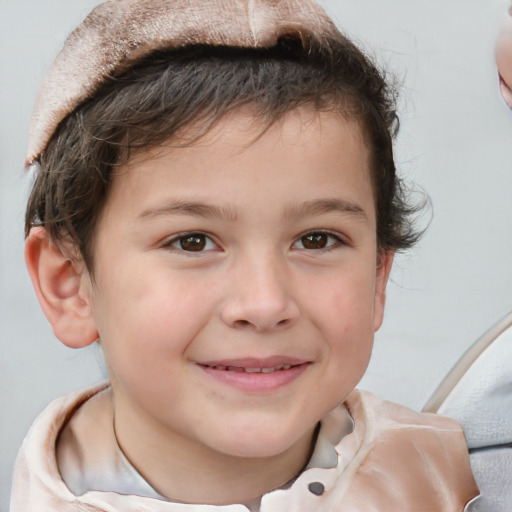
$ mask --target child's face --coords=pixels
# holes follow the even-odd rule
[[[382,321],[385,287],[392,256],[378,255],[374,198],[369,167],[369,154],[358,125],[331,113],[317,114],[303,108],[290,114],[254,141],[260,126],[248,112],[238,112],[225,119],[206,138],[185,149],[162,148],[135,156],[116,177],[95,238],[95,281],[87,282],[94,317],[114,385],[116,416],[128,429],[151,425],[175,438],[226,454],[248,457],[264,457],[279,454],[310,433],[319,419],[344,399],[362,377],[369,361],[374,333]]]

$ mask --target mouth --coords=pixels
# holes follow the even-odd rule
[[[250,367],[230,366],[216,365],[212,366],[208,365],[201,365],[215,370],[231,372],[248,373],[253,374],[257,373],[261,373],[265,374],[272,373],[277,371],[290,370],[294,365],[287,364],[274,367]]]
[[[230,371],[252,373],[271,373],[277,371],[288,370],[295,366],[299,366],[308,362],[307,360],[286,356],[279,355],[265,358],[258,358],[250,357],[231,359],[225,359],[210,361],[200,362],[199,365],[222,371]]]
[[[258,393],[275,390],[291,383],[303,373],[312,362],[293,358],[279,356],[267,359],[256,359],[252,358],[203,362],[197,364],[206,374],[225,384],[245,391]]]

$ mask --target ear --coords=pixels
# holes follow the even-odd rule
[[[62,251],[52,242],[44,228],[32,228],[26,241],[25,256],[27,267],[41,307],[57,338],[70,348],[79,348],[84,347],[92,343],[98,338],[98,334],[92,312],[91,284],[89,274],[79,263],[64,255]]]
[[[383,321],[386,298],[386,288],[394,256],[394,251],[390,250],[386,251],[380,250],[377,256],[376,277],[374,301],[374,331],[377,331],[380,327]]]

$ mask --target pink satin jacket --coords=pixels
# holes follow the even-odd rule
[[[460,426],[453,420],[432,414],[417,413],[399,405],[381,400],[370,393],[354,390],[343,405],[331,412],[322,420],[318,443],[341,438],[336,444],[332,444],[334,459],[333,467],[307,467],[289,488],[275,490],[261,497],[260,512],[402,512],[461,512],[478,496],[478,489],[472,474],[464,436]],[[218,506],[175,503],[135,492],[83,489],[77,497],[65,483],[58,468],[55,446],[59,433],[82,404],[102,394],[104,400],[110,400],[111,388],[103,386],[73,393],[55,400],[36,420],[23,443],[16,463],[10,512],[248,512],[248,507],[238,504]],[[116,451],[115,438],[108,428],[87,433],[88,440],[75,439],[83,448],[91,445],[96,434],[99,451],[106,462],[93,469],[100,483],[112,477],[112,468],[108,469],[109,452]],[[346,429],[346,410],[355,424],[352,432],[343,436],[337,435],[337,430]],[[84,467],[86,458],[76,461],[76,468]],[[111,419],[106,412],[103,424],[108,425]],[[143,479],[132,469],[138,479]]]

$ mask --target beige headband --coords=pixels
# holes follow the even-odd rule
[[[91,97],[108,78],[117,75],[131,66],[142,57],[157,49],[176,48],[192,44],[203,44],[261,48],[273,46],[280,37],[293,34],[302,38],[324,39],[338,32],[332,22],[314,0],[112,0],[98,6],[68,38],[62,51],[58,54],[43,83],[35,104],[30,128],[26,164],[30,165],[39,157],[61,121],[85,100]]]

